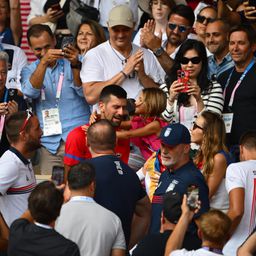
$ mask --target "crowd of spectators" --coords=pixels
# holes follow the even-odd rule
[[[36,60],[28,63],[26,55],[20,47],[22,42],[21,0],[1,0],[0,8],[0,255],[19,256],[36,255],[141,256],[152,255],[235,256],[256,255],[256,86],[256,5],[253,1],[225,0],[212,1],[184,0],[103,0],[31,0],[27,24],[26,39]],[[77,15],[76,19],[71,19],[71,15]]]

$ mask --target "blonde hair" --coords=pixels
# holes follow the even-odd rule
[[[200,115],[204,120],[203,135],[203,139],[202,144],[200,149],[197,153],[194,159],[194,163],[197,165],[201,162],[203,165],[202,172],[206,180],[207,180],[209,176],[213,171],[214,161],[214,157],[219,151],[223,150],[226,152],[228,152],[227,148],[225,144],[226,138],[226,134],[225,125],[220,115],[209,111],[205,111]]]
[[[166,107],[166,103],[167,99],[166,95],[161,89],[151,87],[153,88],[144,88],[142,91],[144,98],[145,103],[147,111],[147,117],[154,116],[160,116],[165,109]]]
[[[201,215],[198,220],[198,225],[202,233],[203,239],[204,240],[206,240],[210,242],[221,244],[226,242],[228,238],[229,233],[231,226],[231,221],[229,217],[224,213],[219,210],[210,210],[210,211]]]

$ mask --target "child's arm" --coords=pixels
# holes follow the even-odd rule
[[[161,129],[160,123],[156,120],[152,122],[144,126],[144,127],[132,130],[122,131],[117,131],[117,138],[122,139],[127,139],[135,137],[141,137],[159,133]]]
[[[119,128],[127,130],[131,129],[131,121],[129,120],[125,121],[122,121],[119,127]]]

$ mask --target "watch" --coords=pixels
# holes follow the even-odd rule
[[[164,51],[165,50],[161,47],[159,48],[158,48],[154,51],[153,52],[156,57],[158,57],[162,55]]]

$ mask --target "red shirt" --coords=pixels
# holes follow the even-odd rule
[[[79,163],[91,158],[91,154],[88,147],[87,148],[86,140],[87,136],[85,132],[85,131],[82,130],[82,126],[79,126],[71,131],[68,135],[65,145],[65,147],[64,164],[65,164],[69,166],[73,166]],[[128,161],[130,150],[130,144],[129,140],[125,139],[118,139],[117,144],[115,148],[116,155],[120,157],[123,161],[123,162],[128,163]]]

